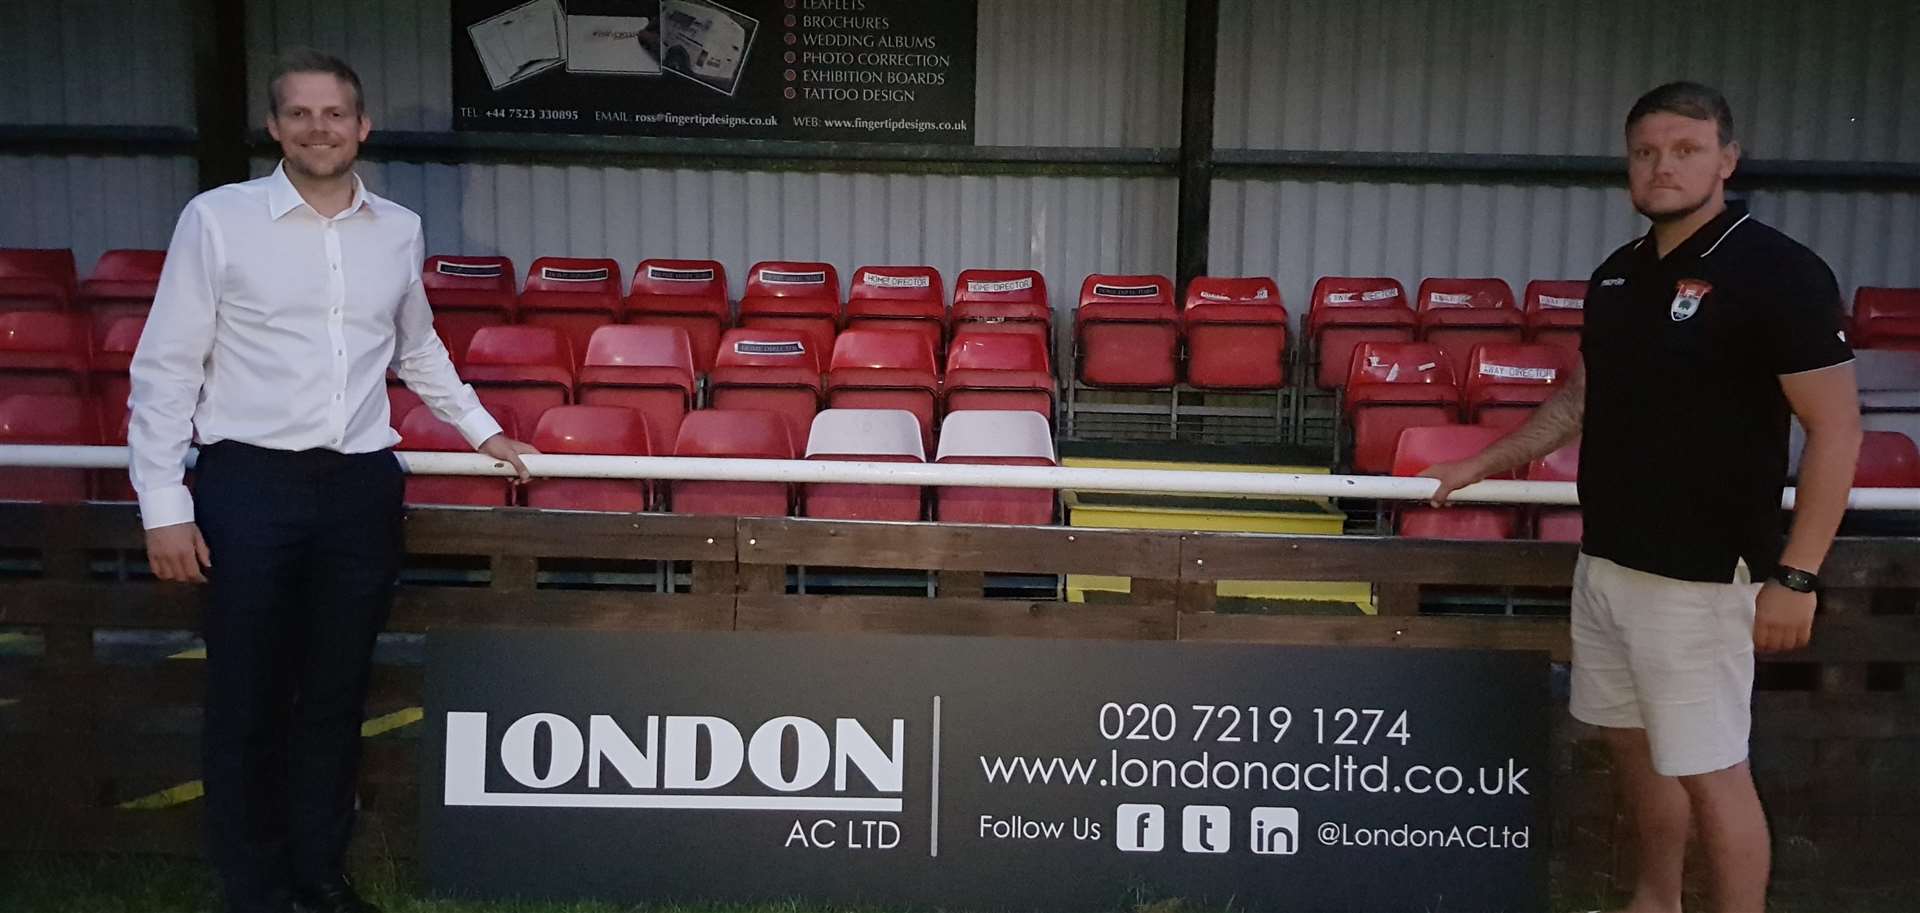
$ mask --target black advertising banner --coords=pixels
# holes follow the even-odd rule
[[[1284,911],[1537,911],[1547,908],[1548,658],[1529,653],[859,635],[669,634],[492,630],[430,633],[422,782],[424,856],[433,890],[468,897],[645,902],[782,902],[958,909],[1113,909],[1172,896],[1205,906]]]
[[[758,139],[972,144],[978,0],[455,0],[452,6],[454,128],[464,130]]]

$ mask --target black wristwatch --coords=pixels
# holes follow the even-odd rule
[[[1822,588],[1817,575],[1781,564],[1772,580],[1788,589],[1800,593],[1816,593]]]

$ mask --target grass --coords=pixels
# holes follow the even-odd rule
[[[30,913],[204,913],[221,909],[207,866],[196,861],[160,857],[0,856],[0,911]],[[388,861],[363,866],[356,874],[356,884],[364,895],[390,913],[845,913],[839,909],[794,902],[751,906],[630,906],[607,903],[462,902],[425,897],[417,871],[409,864]],[[1798,897],[1776,892],[1769,909],[1773,913],[1912,913],[1920,908],[1920,891],[1864,895],[1833,889],[1845,886],[1830,885],[1822,897]],[[1561,912],[1616,908],[1620,898],[1559,898],[1553,907]],[[1174,899],[1136,906],[1130,913],[1206,913]]]

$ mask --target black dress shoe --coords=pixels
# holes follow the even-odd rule
[[[294,896],[294,909],[307,913],[383,913],[379,907],[359,897],[348,883],[341,880],[321,885],[296,889]]]

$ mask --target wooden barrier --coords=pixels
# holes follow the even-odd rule
[[[639,630],[864,632],[1536,650],[1564,663],[1569,651],[1566,618],[1422,614],[1422,587],[1566,588],[1577,552],[1572,545],[1531,542],[1457,542],[929,524],[887,524],[498,510],[422,509],[407,517],[410,567],[466,568],[452,575],[406,574],[389,626],[391,632],[490,626]],[[197,714],[202,678],[197,661],[122,656],[115,630],[191,631],[198,622],[198,591],[125,572],[139,565],[142,537],[129,506],[0,504],[0,630],[37,632],[44,647],[0,656],[0,850],[199,852]],[[1920,820],[1920,541],[1848,538],[1838,544],[1822,575],[1830,582],[1810,648],[1762,662],[1753,763],[1775,828],[1777,880],[1824,879],[1851,886],[1907,879],[1906,840]],[[1561,713],[1554,726],[1554,879],[1566,896],[1593,896],[1629,873],[1630,837],[1606,779],[1606,758],[1590,731]],[[366,740],[358,853],[411,856],[417,847],[414,727],[402,726]],[[1244,579],[1367,580],[1375,585],[1381,614],[1371,617],[1233,613],[1217,600],[1218,582]],[[934,596],[789,594],[789,570],[797,567],[931,573]],[[997,575],[1063,575],[1071,573],[1132,577],[1127,597],[1094,603],[985,596]],[[367,715],[376,719],[418,706],[423,674],[415,659],[376,665]],[[580,588],[562,570],[587,562],[626,568],[664,566],[639,577],[667,583],[650,591],[630,581]]]

